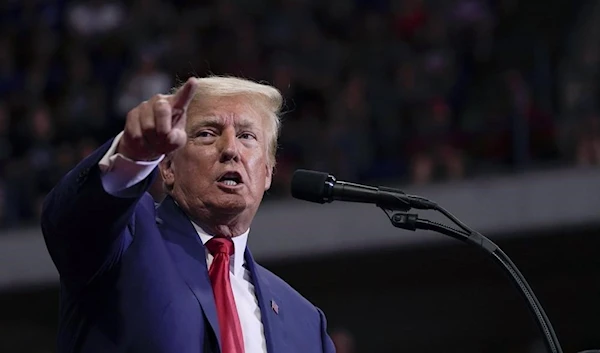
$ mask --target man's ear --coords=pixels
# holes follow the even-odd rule
[[[175,180],[174,172],[173,167],[173,153],[167,154],[159,164],[159,171],[163,181],[164,187],[165,185],[166,190],[172,190]]]
[[[266,191],[271,187],[272,179],[274,171],[274,167],[269,163],[268,163],[265,165],[266,169],[265,188],[265,192]]]

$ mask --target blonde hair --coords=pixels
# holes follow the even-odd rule
[[[283,103],[283,97],[278,89],[270,85],[256,82],[246,79],[228,76],[209,76],[198,79],[198,88],[192,102],[205,98],[240,97],[247,99],[250,104],[268,113],[266,136],[268,140],[267,151],[271,165],[275,167],[275,162],[278,143],[278,138],[281,125],[280,116]]]

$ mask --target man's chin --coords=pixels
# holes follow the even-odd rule
[[[241,213],[246,210],[248,205],[245,199],[240,195],[232,195],[231,194],[227,195],[219,196],[211,206],[213,213],[227,215],[236,215]]]

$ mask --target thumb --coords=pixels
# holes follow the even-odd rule
[[[181,147],[182,146],[186,143],[187,139],[187,134],[185,130],[186,129],[177,128],[173,128],[167,135],[167,140],[170,145],[173,146]],[[183,120],[185,119],[181,119],[179,120]]]

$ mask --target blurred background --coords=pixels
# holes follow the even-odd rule
[[[310,205],[289,198],[289,180],[296,167],[328,171],[343,180],[399,187],[436,201],[499,244],[522,270],[545,308],[567,353],[600,347],[600,261],[596,253],[600,246],[600,0],[176,0],[82,1],[52,0],[1,0],[0,9],[0,353],[54,353],[58,305],[58,278],[44,247],[38,223],[41,202],[48,191],[72,166],[122,129],[127,111],[156,93],[164,93],[191,75],[228,74],[269,82],[281,90],[286,100],[276,176],[252,231],[251,246],[258,259],[324,310],[339,353],[443,352],[544,353],[540,335],[519,294],[492,261],[475,250],[441,235],[396,230],[374,206],[342,204]]]

